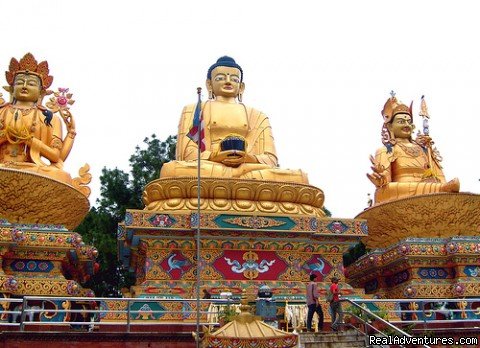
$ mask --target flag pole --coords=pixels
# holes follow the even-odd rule
[[[196,319],[196,347],[200,348],[200,283],[201,279],[200,275],[201,271],[201,264],[200,259],[201,255],[200,250],[200,222],[201,218],[200,214],[201,192],[201,186],[200,165],[201,153],[202,141],[201,137],[202,127],[202,122],[199,122],[198,135],[199,136],[197,158],[197,228],[196,235],[197,255],[197,259],[196,296],[196,304],[197,308]],[[197,86],[198,102],[200,105],[196,106],[201,108],[201,94],[202,88]]]

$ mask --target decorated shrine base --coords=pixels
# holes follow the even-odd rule
[[[201,290],[205,289],[215,298],[225,291],[232,292],[233,297],[239,297],[244,289],[255,296],[260,286],[265,284],[269,286],[276,300],[305,301],[305,284],[312,273],[317,274],[317,281],[325,281],[325,288],[333,274],[338,277],[344,285],[344,295],[353,294],[353,289],[344,283],[342,256],[349,246],[356,244],[362,236],[367,234],[366,222],[362,220],[321,218],[306,216],[235,214],[201,213],[201,275]],[[126,215],[125,222],[119,226],[118,235],[121,259],[125,261],[125,266],[136,274],[136,285],[131,288],[131,296],[136,297],[196,298],[196,235],[198,216],[194,213],[165,213],[153,211],[128,210]]]
[[[366,294],[373,294],[383,298],[444,298],[477,297],[480,292],[480,236],[463,236],[462,237],[440,238],[407,238],[386,249],[378,249],[364,256],[347,268],[346,273],[350,284],[355,287],[364,288]]]
[[[447,238],[453,236],[477,236],[480,232],[480,195],[469,193],[438,193],[433,194],[414,196],[376,205],[360,213],[356,218],[368,220],[369,237],[364,241],[369,249],[386,248],[406,238],[412,237],[421,238]]]
[[[0,219],[5,219],[12,223],[28,223],[34,225],[40,224],[45,225],[55,224],[64,226],[69,229],[72,229],[79,225],[89,210],[89,204],[87,196],[79,189],[67,184],[39,174],[35,173],[0,167]]]
[[[80,286],[93,272],[96,249],[85,245],[78,233],[70,232],[62,226],[56,225],[25,224],[11,223],[5,220],[0,220],[0,259],[1,263],[0,274],[0,297],[19,297],[27,295],[46,296],[92,296],[93,292]]]

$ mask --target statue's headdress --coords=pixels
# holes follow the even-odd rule
[[[16,75],[20,73],[26,73],[34,75],[40,78],[42,85],[42,90],[45,91],[50,87],[53,81],[53,76],[50,76],[49,73],[48,63],[49,62],[45,61],[38,63],[34,57],[31,53],[26,53],[23,58],[18,61],[14,58],[11,59],[8,72],[6,70],[6,79],[9,85],[13,86]]]
[[[409,107],[397,100],[393,91],[391,93],[391,97],[387,100],[381,113],[384,121],[382,129],[382,140],[383,144],[389,148],[395,144],[395,140],[390,133],[387,127],[387,124],[392,122],[393,118],[398,114],[407,114],[413,119],[413,115],[412,110],[413,100]]]
[[[208,70],[207,77],[207,79],[211,79],[211,74],[212,72],[215,68],[220,66],[231,67],[239,69],[241,74],[240,79],[242,82],[243,80],[243,71],[241,67],[236,63],[234,59],[228,56],[223,56],[218,59],[216,63],[211,66]]]
[[[387,100],[381,113],[384,119],[384,123],[390,123],[393,119],[395,115],[400,114],[407,114],[413,117],[412,111],[412,107],[413,101],[409,107],[402,103],[397,100],[393,91],[391,97]]]

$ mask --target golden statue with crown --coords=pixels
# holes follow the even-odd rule
[[[52,215],[71,215],[57,222],[69,227],[78,225],[89,207],[87,198],[91,192],[87,185],[91,179],[88,164],[79,170],[79,178],[73,178],[62,167],[73,146],[76,134],[74,118],[69,109],[74,102],[67,88],[60,88],[55,93],[48,89],[52,85],[53,79],[46,61],[38,63],[32,54],[28,53],[19,61],[12,57],[6,76],[8,86],[4,87],[11,95],[7,102],[0,93],[0,166],[2,182],[6,182],[4,187],[10,192],[4,192],[2,198],[3,208],[0,215],[12,222],[17,221],[41,223],[48,223]],[[59,198],[53,198],[52,193],[65,191],[63,204],[80,197],[82,204],[74,204],[77,208],[69,207],[74,212],[64,214],[61,209],[56,211],[48,206],[52,199],[57,202]],[[28,202],[30,206],[23,209],[18,206],[19,191],[29,194]],[[19,183],[18,179],[10,181],[12,177],[22,178],[30,183],[28,186],[12,187],[13,183]],[[42,102],[46,96],[51,96],[44,106]],[[64,127],[68,132],[63,136]],[[42,211],[46,209],[50,212]]]
[[[97,250],[85,244],[79,234],[69,231],[79,225],[88,212],[90,188],[86,185],[91,181],[88,164],[79,170],[79,177],[73,179],[62,167],[73,146],[76,133],[74,119],[69,108],[74,102],[68,88],[60,88],[55,92],[48,90],[53,81],[46,61],[38,63],[30,52],[21,59],[12,58],[6,76],[7,84],[5,90],[11,94],[5,101],[0,93],[0,296],[45,295],[72,296],[93,294],[90,290],[82,288],[81,284],[92,274]],[[42,105],[45,96],[50,96],[47,102]]]
[[[375,158],[371,157],[373,173],[367,175],[377,188],[375,194],[375,204],[410,196],[440,192],[459,192],[459,180],[455,178],[447,183],[440,165],[441,158],[437,150],[432,148],[433,142],[428,134],[422,134],[414,141],[412,134],[415,128],[413,121],[412,108],[398,101],[393,92],[391,97],[387,100],[382,111],[383,120],[382,137],[383,147],[377,150]]]
[[[369,234],[363,241],[372,251],[347,268],[350,283],[354,286],[364,288],[367,293],[389,298],[415,298],[476,296],[480,290],[480,280],[472,275],[471,270],[477,267],[480,242],[478,227],[480,223],[480,195],[458,191],[460,187],[458,178],[446,182],[440,163],[442,159],[430,135],[428,110],[425,98],[421,98],[419,117],[423,117],[423,131],[413,138],[414,125],[412,107],[401,103],[393,92],[383,107],[382,146],[371,159],[373,172],[367,175],[376,188],[375,203],[356,216],[368,220]]]

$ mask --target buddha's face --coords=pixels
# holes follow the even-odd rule
[[[212,70],[211,76],[211,80],[207,80],[207,89],[213,91],[215,96],[230,97],[237,97],[239,93],[243,93],[244,85],[241,81],[241,75],[240,70],[236,68],[230,67],[219,66]]]
[[[29,74],[17,74],[14,81],[13,91],[13,95],[16,100],[28,102],[35,102],[39,99],[41,92],[41,81],[37,76]]]
[[[386,125],[395,138],[410,138],[413,131],[415,127],[411,116],[407,114],[396,114],[391,124]]]

